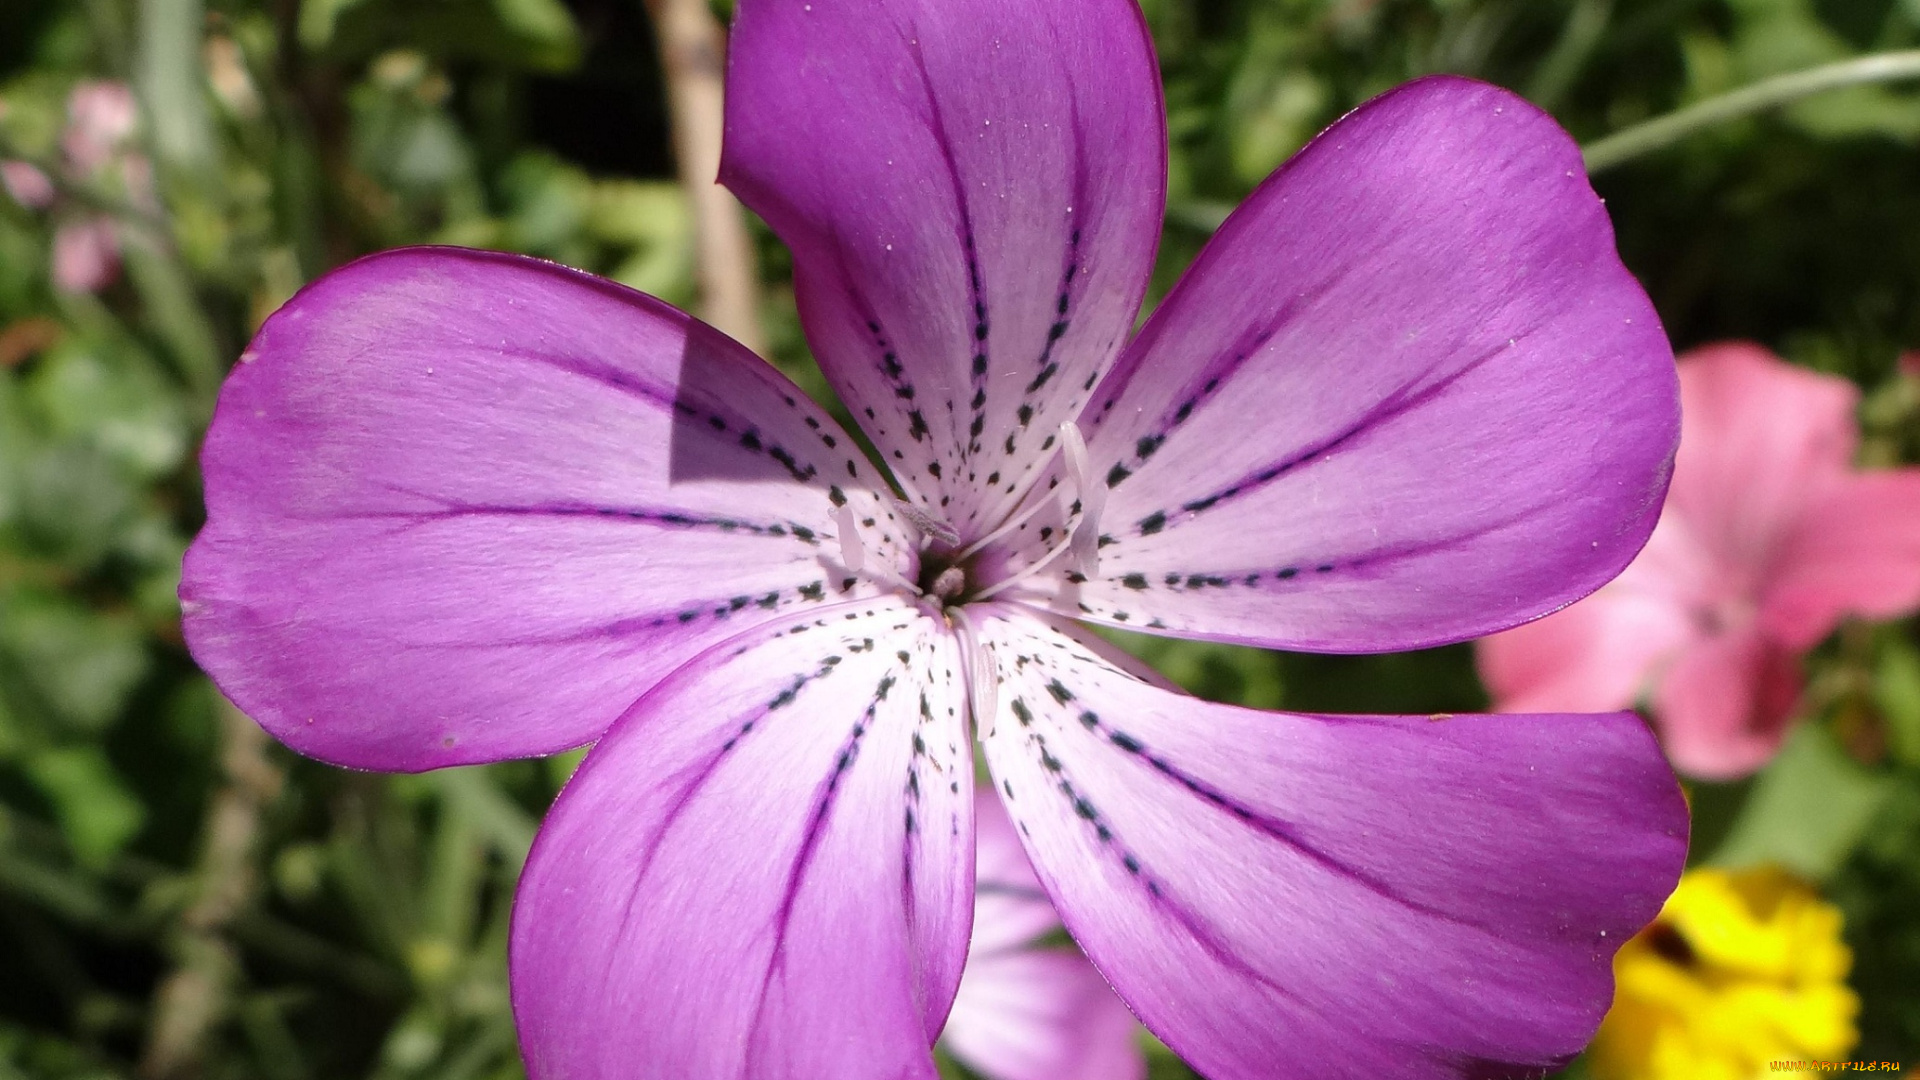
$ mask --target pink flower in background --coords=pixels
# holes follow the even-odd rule
[[[1509,1076],[1566,1061],[1590,1038],[1611,996],[1610,955],[1661,907],[1685,856],[1685,804],[1646,727],[1634,716],[1341,717],[1257,712],[1183,695],[1079,624],[1332,652],[1386,651],[1467,639],[1522,622],[1588,594],[1629,563],[1656,522],[1679,428],[1671,354],[1646,296],[1623,266],[1575,145],[1544,113],[1504,90],[1454,77],[1422,79],[1364,104],[1304,149],[1231,216],[1136,336],[1165,207],[1167,132],[1149,34],[1133,0],[740,0],[730,51],[724,180],[787,241],[808,343],[885,467],[779,372],[716,331],[658,301],[539,260],[441,248],[377,254],[316,281],[266,321],[224,387],[203,455],[208,522],[187,556],[181,591],[188,644],[228,697],[294,749],[351,767],[415,770],[594,746],[544,821],[513,905],[511,968],[516,1022],[532,1080],[925,1080],[962,977],[975,902],[975,757],[979,754],[1058,917],[1119,996],[1167,1045],[1213,1079]],[[1010,1032],[962,1015],[959,1040],[1020,1066]]]
[[[1890,619],[1920,607],[1920,468],[1855,470],[1857,389],[1849,381],[1796,368],[1754,344],[1730,343],[1696,349],[1680,360],[1684,429],[1669,501],[1649,544],[1629,568],[1597,593],[1559,613],[1480,642],[1480,671],[1501,710],[1612,710],[1646,697],[1670,758],[1681,771],[1705,778],[1732,778],[1754,771],[1778,749],[1801,692],[1799,657],[1850,616]]]
[[[109,216],[93,216],[58,226],[53,239],[51,274],[56,287],[68,293],[91,293],[110,285],[119,270],[120,246],[116,223]]]
[[[1138,1043],[1138,1023],[1093,967],[1069,946],[1041,946],[1038,941],[1060,930],[1061,923],[1023,851],[1012,820],[991,789],[981,789],[976,800],[976,864],[975,909],[969,955],[940,1041],[953,1056],[989,1080],[1138,1080],[1146,1074],[1146,1062]]]
[[[81,177],[92,177],[125,160],[124,152],[137,128],[139,118],[137,100],[127,84],[111,81],[92,81],[78,84],[70,92],[67,105],[68,120],[61,137],[62,152],[68,167]]]
[[[24,207],[30,209],[45,209],[55,200],[56,192],[52,180],[46,173],[29,162],[19,161],[0,161],[0,181],[14,200]]]
[[[147,212],[157,209],[150,163],[131,146],[138,125],[138,104],[131,90],[122,82],[94,81],[77,84],[69,94],[66,123],[60,136],[62,175],[72,182],[104,190]],[[58,290],[71,293],[94,293],[110,284],[119,271],[121,247],[119,228],[113,216],[77,206],[60,207],[52,179],[38,167],[23,161],[0,162],[0,180],[16,200],[28,208],[55,211],[57,221],[51,253],[51,277]]]

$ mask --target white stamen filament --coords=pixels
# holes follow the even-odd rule
[[[975,626],[963,607],[950,608],[963,649],[963,675],[966,679],[969,704],[977,733],[985,726],[985,737],[991,737],[994,732],[997,706],[998,673],[990,653],[985,647]]]
[[[1080,430],[1074,422],[1068,421],[1061,426],[1061,441],[1068,471],[1074,482],[1080,507],[1080,518],[1072,531],[1071,543],[1079,569],[1088,577],[1098,576],[1098,520],[1104,507],[1105,487],[1091,472],[1088,451]]]
[[[1069,420],[1061,425],[1060,440],[1073,496],[1080,504],[1080,517],[1074,528],[1039,559],[977,594],[975,600],[990,599],[1036,574],[1068,551],[1072,551],[1081,573],[1088,577],[1096,576],[1098,569],[1098,517],[1104,505],[1105,490],[1090,474],[1088,453],[1084,439],[1075,423]],[[991,539],[1023,521],[1050,501],[1043,500],[986,539]],[[1056,494],[1063,499],[1070,493],[1064,490]]]
[[[1025,523],[1041,510],[1052,504],[1057,493],[1035,500],[1034,504],[1010,519],[990,533],[982,537],[951,557],[954,562],[959,562],[974,554],[993,541],[1002,537]]]
[[[854,511],[850,504],[844,504],[836,508],[834,516],[842,565],[850,573],[890,587],[901,589],[916,597],[922,595],[922,590],[891,567],[882,559],[869,563]]]
[[[1061,555],[1071,549],[1071,541],[1063,541],[1049,550],[1043,557],[1007,578],[981,591],[973,598],[976,602],[990,599],[1032,576],[1054,561]]]
[[[837,508],[834,515],[842,561],[847,570],[854,574],[860,574],[865,563],[865,552],[851,505],[844,503]]]

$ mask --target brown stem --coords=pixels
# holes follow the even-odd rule
[[[279,793],[283,776],[267,755],[268,737],[255,723],[222,699],[218,711],[221,729],[224,782],[209,808],[194,897],[182,916],[176,947],[178,967],[156,989],[151,1023],[140,1067],[143,1080],[180,1080],[200,1073],[206,1038],[221,1018],[238,965],[235,952],[226,939],[226,929],[252,897],[256,883],[253,861],[263,808]]]
[[[702,319],[764,356],[766,343],[758,312],[758,290],[752,241],[741,204],[717,182],[723,125],[724,31],[703,0],[645,0],[657,37],[668,90],[675,147],[681,181],[694,216]]]

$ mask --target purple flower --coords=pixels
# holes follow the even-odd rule
[[[512,996],[534,1080],[932,1077],[930,1052],[961,977],[973,908],[975,736],[1046,892],[1086,954],[1145,1024],[1210,1078],[1498,1075],[1564,1060],[1582,1047],[1609,1001],[1611,952],[1655,914],[1681,869],[1686,812],[1650,735],[1634,716],[1339,717],[1260,713],[1183,696],[1073,621],[1286,648],[1376,652],[1467,639],[1538,617],[1594,590],[1629,562],[1655,523],[1677,441],[1676,374],[1653,310],[1623,267],[1574,145],[1544,114],[1500,89],[1448,77],[1409,84],[1348,115],[1256,190],[1132,339],[1163,210],[1166,138],[1149,36],[1129,0],[741,0],[732,48],[725,179],[792,247],[800,310],[815,354],[889,470],[899,498],[846,432],[772,369],[721,335],[657,301],[547,263],[477,252],[415,249],[371,257],[313,284],[266,323],[226,387],[204,453],[209,522],[188,557],[182,593],[193,651],[234,701],[296,750],[352,767],[415,770],[598,744],[550,812],[521,882],[512,934]]]
[[[954,1056],[988,1080],[1143,1080],[1147,1066],[1136,1039],[1136,1021],[1097,972],[1071,949],[1045,946],[1043,939],[1061,929],[1060,921],[1025,855],[1011,819],[992,790],[981,788],[976,797],[976,879],[974,915],[967,961],[940,1042]]]

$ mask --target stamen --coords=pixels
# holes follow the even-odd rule
[[[1096,576],[1098,571],[1098,517],[1104,504],[1105,488],[1092,476],[1085,442],[1075,422],[1067,421],[1061,425],[1060,439],[1068,477],[1080,506],[1080,518],[1072,530],[1038,560],[975,595],[975,602],[990,599],[1036,574],[1068,551],[1073,551],[1075,563],[1086,577]],[[1010,524],[1016,525],[1046,503],[1042,501]],[[1067,493],[1063,490],[1059,494],[1063,499]]]
[[[984,601],[996,596],[1037,573],[1055,560],[1061,555],[1071,549],[1071,541],[1063,541],[1050,549],[1043,557],[1009,577],[977,593],[973,598],[974,602]]]
[[[923,534],[920,546],[923,551],[934,539],[949,544],[957,543],[960,537],[957,531],[949,524],[933,516],[929,513],[901,499],[892,498],[894,508]]]
[[[853,509],[849,503],[836,508],[834,516],[842,564],[848,572],[883,585],[903,590],[916,597],[922,595],[921,589],[887,564],[885,558],[869,563]]]
[[[997,709],[998,673],[990,652],[985,647],[976,628],[964,607],[950,608],[963,649],[963,675],[967,681],[967,695],[976,733],[985,725],[985,737],[991,737],[994,732]]]
[[[851,505],[844,503],[835,510],[835,521],[843,564],[850,573],[860,574],[865,563],[865,552]]]
[[[1010,519],[990,533],[982,537],[951,557],[953,561],[960,562],[983,548],[988,544],[1012,531],[1028,521],[1037,513],[1055,501],[1062,493],[1055,491],[1042,498],[1035,500],[1031,506]]]
[[[1086,443],[1074,421],[1066,421],[1061,428],[1061,440],[1068,471],[1078,492],[1081,515],[1072,532],[1071,543],[1079,569],[1089,578],[1098,575],[1098,520],[1104,507],[1106,488],[1091,471]]]

